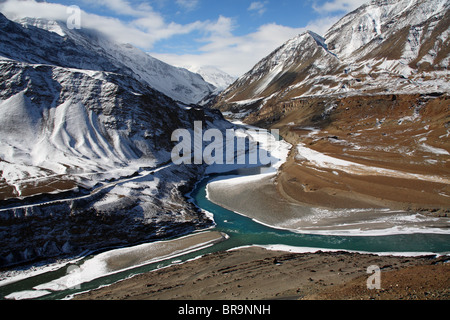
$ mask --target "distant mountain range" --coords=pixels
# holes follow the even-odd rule
[[[213,84],[216,88],[216,93],[219,93],[229,87],[237,78],[231,76],[218,68],[213,66],[202,66],[200,67],[185,67],[190,71],[201,75],[206,82]]]

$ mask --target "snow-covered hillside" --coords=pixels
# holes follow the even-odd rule
[[[85,251],[178,235],[211,225],[212,221],[185,200],[184,194],[205,170],[202,166],[176,166],[171,163],[171,152],[175,144],[171,139],[172,132],[181,128],[192,129],[194,121],[202,121],[206,126],[223,129],[231,126],[218,113],[194,107],[188,107],[156,90],[148,83],[161,72],[161,83],[169,79],[164,78],[167,72],[178,79],[179,92],[186,93],[181,80],[191,84],[192,91],[197,88],[189,80],[199,79],[199,84],[207,83],[198,75],[160,63],[133,48],[116,46],[92,34],[70,34],[57,23],[45,23],[38,28],[29,24],[25,27],[0,15],[0,266],[67,254],[72,255]],[[154,68],[147,74],[145,68],[153,63]],[[186,97],[194,99],[191,91]]]
[[[445,24],[447,28],[443,28],[441,33],[444,44],[448,35],[448,11],[450,7],[450,3],[446,0],[375,0],[365,5],[364,5],[346,16],[338,22],[329,30],[325,36],[327,43],[335,54],[343,60],[349,59],[354,60],[362,57],[374,48],[399,32],[404,32],[398,36],[406,37],[411,44],[419,46],[429,37],[438,23]],[[411,46],[402,41],[397,44],[403,49],[402,55],[410,55]],[[363,50],[356,52],[369,44],[371,45]],[[426,25],[427,27],[424,34],[421,33]],[[417,41],[410,41],[415,37]]]
[[[270,100],[286,101],[302,97],[330,95],[354,95],[384,93],[417,93],[446,92],[450,91],[448,66],[450,61],[449,37],[450,33],[450,2],[446,0],[374,0],[343,17],[322,37],[311,32],[306,32],[290,40],[261,61],[251,70],[221,94],[215,107],[227,111],[231,109],[236,113],[243,115],[258,109]]]
[[[129,44],[119,44],[92,30],[79,29],[79,30],[67,28],[66,23],[41,19],[24,18],[17,22],[26,28],[24,38],[34,37],[30,34],[45,34],[44,39],[39,40],[41,50],[45,52],[44,48],[53,44],[46,44],[47,38],[51,38],[51,41],[64,41],[64,46],[54,54],[59,54],[58,65],[65,64],[74,68],[116,72],[131,76],[145,83],[175,100],[188,104],[195,104],[213,92],[216,88],[200,76],[183,68],[178,68],[165,63],[151,56],[139,49]],[[84,59],[81,64],[70,60],[71,55],[70,50],[81,50],[89,54],[93,54],[95,59]],[[38,33],[34,27],[51,32],[55,35],[50,36],[46,33]],[[103,63],[96,62],[100,57],[110,64],[107,69]],[[62,54],[68,58],[65,62]],[[19,37],[16,42],[22,41]],[[29,59],[29,53],[25,56]]]
[[[203,66],[199,67],[187,67],[187,69],[202,76],[204,80],[216,87],[216,93],[219,93],[231,85],[236,79],[230,75],[214,66]]]
[[[261,61],[251,70],[240,78],[221,95],[227,97],[232,96],[229,101],[239,101],[264,97],[268,97],[290,85],[294,85],[303,80],[312,80],[315,76],[320,74],[324,71],[332,71],[339,65],[339,61],[333,54],[328,51],[323,38],[312,32],[305,32],[290,40]]]

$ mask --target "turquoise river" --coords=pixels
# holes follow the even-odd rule
[[[123,279],[173,264],[183,262],[206,254],[245,246],[258,245],[262,246],[279,245],[307,248],[315,248],[319,250],[343,250],[376,253],[426,253],[445,254],[450,253],[450,233],[421,233],[375,236],[340,236],[307,234],[272,228],[219,206],[208,200],[206,196],[206,187],[208,182],[221,176],[236,175],[236,172],[229,172],[224,174],[208,176],[197,184],[195,190],[191,193],[191,197],[198,207],[213,214],[216,225],[213,230],[222,232],[230,236],[227,240],[194,252],[120,272],[95,279],[89,282],[83,283],[75,289],[56,291],[40,297],[37,299],[64,299],[74,294],[114,283]],[[68,264],[63,267],[37,275],[0,287],[0,299],[14,292],[30,291],[34,287],[54,280],[64,276],[67,272]],[[93,257],[88,256],[76,262],[78,266]]]

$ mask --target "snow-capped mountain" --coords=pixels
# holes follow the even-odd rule
[[[333,52],[343,60],[348,58],[354,60],[361,59],[374,49],[387,42],[391,37],[397,39],[397,59],[410,59],[414,54],[417,59],[417,50],[428,41],[436,41],[436,35],[440,34],[441,40],[445,43],[448,36],[448,19],[450,3],[445,0],[375,0],[350,13],[334,25],[325,36],[327,43]]]
[[[215,90],[214,86],[207,82],[200,76],[183,68],[174,67],[151,56],[139,49],[129,44],[119,44],[92,30],[79,30],[67,28],[66,23],[41,19],[25,18],[18,21],[25,29],[24,38],[29,29],[36,33],[34,27],[54,33],[53,41],[64,41],[64,46],[55,53],[59,56],[57,62],[74,68],[104,71],[117,72],[135,77],[139,81],[143,82],[173,99],[186,104],[194,104],[200,101],[206,96],[210,95]],[[88,55],[92,55],[97,59],[102,58],[99,64],[96,60],[88,59],[70,61],[72,56],[71,51],[81,49]],[[41,42],[41,51],[45,53],[46,44]],[[67,61],[62,60],[62,55],[66,55]],[[105,63],[110,64],[106,68]],[[21,41],[17,38],[16,42]]]
[[[23,25],[9,20],[0,13],[0,262],[1,266],[107,247],[134,243],[187,232],[211,225],[211,221],[186,200],[183,193],[206,169],[201,166],[176,166],[171,163],[171,151],[175,144],[171,139],[172,131],[182,128],[192,129],[194,121],[202,121],[213,128],[225,128],[231,124],[224,121],[219,113],[184,105],[156,90],[148,83],[161,71],[161,84],[167,71],[181,80],[184,71],[188,79],[200,79],[198,84],[207,83],[198,75],[157,62],[150,57],[146,60],[133,61],[147,56],[130,47],[116,46],[93,34],[69,33],[57,23],[45,23],[38,28],[28,22]],[[154,66],[148,75],[143,71],[153,62]],[[182,82],[178,81],[179,89],[186,94]],[[188,96],[193,99],[192,91]]]
[[[78,168],[89,171],[91,160],[93,169],[101,165],[104,169],[127,165],[134,160],[144,158],[148,165],[169,161],[169,155],[164,148],[170,146],[170,133],[190,120],[190,112],[180,107],[177,102],[151,87],[146,81],[141,81],[127,74],[132,71],[124,66],[116,67],[114,60],[104,55],[104,47],[95,48],[99,40],[91,45],[85,35],[76,41],[71,38],[30,26],[24,27],[0,15],[0,75],[1,121],[0,158],[8,163],[28,165],[60,173],[74,172]],[[52,29],[62,26],[53,22]],[[122,54],[124,50],[118,50],[115,54]],[[152,68],[150,77],[156,76]],[[81,39],[86,41],[81,47]],[[132,60],[128,59],[128,64],[132,65]],[[163,76],[166,69],[161,69]],[[3,178],[6,171],[3,167]]]
[[[215,107],[227,111],[231,110],[240,117],[260,108],[270,101],[286,101],[302,97],[330,95],[354,95],[384,93],[413,93],[446,92],[450,90],[448,66],[450,61],[449,40],[450,2],[446,0],[374,0],[343,17],[322,37],[311,32],[306,32],[287,42],[259,63],[220,95]]]
[[[250,71],[237,80],[234,84],[225,91],[222,96],[227,97],[232,96],[229,101],[239,101],[264,97],[268,97],[276,93],[281,89],[308,79],[311,79],[320,74],[325,70],[331,71],[339,64],[339,60],[328,50],[323,38],[312,32],[306,32],[290,40],[261,61]]]
[[[204,80],[216,87],[216,92],[218,93],[222,91],[231,85],[236,79],[230,75],[216,67],[212,66],[203,66],[199,67],[187,67],[187,69],[202,76]]]

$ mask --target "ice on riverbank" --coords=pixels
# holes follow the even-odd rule
[[[97,255],[87,260],[78,266],[73,265],[69,266],[67,274],[52,281],[35,286],[34,290],[30,290],[15,292],[5,297],[8,299],[31,299],[47,295],[54,291],[61,291],[76,287],[84,283],[109,275],[147,264],[153,263],[186,254],[191,252],[200,250],[221,241],[225,240],[227,236],[221,233],[213,231],[206,231],[171,240],[149,243],[127,248],[114,249]]]
[[[248,168],[259,168],[259,175],[246,176],[236,177],[236,180],[228,179],[223,183],[238,183],[249,179],[253,180],[263,178],[268,175],[274,175],[286,160],[291,149],[292,145],[283,140],[274,132],[244,124],[240,122],[233,122],[234,124],[242,127],[243,131],[236,131],[237,135],[245,137],[252,141],[252,144],[256,147],[245,150],[239,150],[233,141],[227,140],[226,148],[235,148],[235,153],[234,154],[238,156],[242,153],[246,153],[247,159],[258,159],[258,161],[252,163],[248,161],[244,163],[222,164],[214,164],[208,167],[206,171],[207,174],[230,172],[236,170]],[[262,163],[261,154],[267,154],[269,159],[266,159],[268,163]]]

